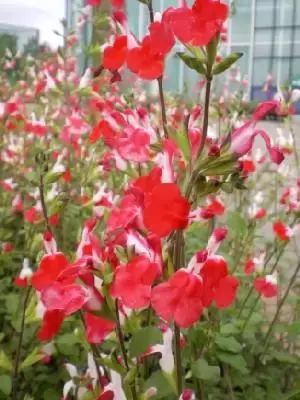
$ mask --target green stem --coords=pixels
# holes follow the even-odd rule
[[[96,358],[101,359],[101,355],[98,348],[97,348],[96,344],[92,344],[92,343],[90,344],[96,369],[99,384],[100,390],[102,387],[101,382],[102,374],[101,376],[101,371],[99,365]],[[79,314],[81,319],[81,320],[84,327],[86,330],[86,326],[82,311],[81,310]]]
[[[174,349],[175,355],[176,375],[177,391],[177,395],[180,396],[182,392],[183,388],[183,384],[182,363],[181,357],[180,334],[180,328],[174,322]],[[173,248],[173,260],[175,271],[179,270],[180,268],[184,266],[184,240],[182,231],[177,231],[174,238],[175,242]]]
[[[12,400],[17,400],[18,396],[18,389],[19,371],[19,367],[21,359],[21,352],[22,346],[25,327],[25,321],[26,309],[30,298],[31,288],[29,285],[26,291],[23,304],[22,313],[21,323],[19,337],[16,353],[12,380]]]
[[[192,170],[191,176],[186,188],[185,194],[187,198],[190,198],[192,191],[193,188],[198,175],[197,167],[197,163],[200,158],[205,145],[206,140],[208,131],[209,117],[209,110],[210,98],[212,79],[207,77],[206,84],[205,98],[204,117],[203,122],[201,139],[198,151],[195,160],[194,166]]]
[[[211,78],[207,78],[206,83],[205,102],[203,123],[202,132],[200,145],[197,153],[196,162],[200,157],[204,148],[207,136],[209,120],[209,111],[210,97],[212,80]]]
[[[128,358],[127,355],[124,338],[121,326],[120,319],[118,304],[118,299],[116,299],[115,303],[116,323],[116,327],[117,335],[120,345],[121,350],[123,357],[126,369],[129,370]]]
[[[265,343],[263,351],[261,356],[267,351],[269,344],[270,339],[272,332],[281,310],[288,296],[290,291],[294,284],[300,271],[300,264],[299,262],[295,271],[283,296],[277,308],[277,310],[270,325],[265,338]]]
[[[161,116],[164,133],[165,138],[168,139],[167,120],[166,108],[164,95],[163,86],[163,76],[162,76],[157,79],[158,84],[159,94],[161,109]],[[150,22],[153,23],[154,21],[154,12],[153,7],[152,0],[148,0],[148,7],[150,19]]]
[[[127,372],[130,370],[125,344],[123,333],[120,321],[119,309],[118,304],[118,299],[116,299],[115,303],[116,323],[116,331],[118,339],[120,344],[121,352],[123,356],[124,362]],[[131,393],[132,397],[133,400],[137,400],[138,398],[136,391],[135,385],[134,381],[130,386]]]
[[[240,318],[244,310],[246,305],[252,294],[254,290],[254,286],[252,285],[248,293],[243,302],[238,315],[238,318]],[[269,274],[272,274],[275,270],[280,259],[283,253],[285,248],[285,244],[284,244],[277,256],[275,263]],[[264,270],[266,270],[266,268],[269,262],[272,258],[273,256],[276,252],[277,250],[276,245],[275,243],[275,248],[273,252],[270,253],[264,265]]]
[[[51,233],[52,233],[52,230],[49,221],[47,209],[45,200],[44,191],[44,177],[42,172],[40,176],[40,181],[39,190],[41,203],[42,209],[43,214],[47,231]]]
[[[230,372],[230,369],[228,365],[224,365],[224,367],[225,377],[229,393],[230,400],[234,400],[236,399],[235,394],[233,388]]]

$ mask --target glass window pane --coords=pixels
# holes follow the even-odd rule
[[[262,6],[264,7],[257,6],[256,9],[256,20],[255,20],[257,28],[258,27],[269,27],[273,26],[273,5],[272,7]]]
[[[281,62],[281,66],[280,73],[281,71],[280,82],[283,84],[288,84],[289,82],[290,64],[291,60],[289,59],[282,59]]]
[[[271,56],[271,51],[272,47],[271,43],[269,44],[256,44],[254,47],[254,57],[267,57]]]
[[[292,60],[292,76],[295,80],[295,78],[300,78],[300,58],[299,58]]]
[[[264,42],[268,42],[268,43],[272,41],[272,29],[259,29],[259,28],[255,30],[255,43]]]
[[[165,68],[164,81],[164,88],[169,91],[178,91],[179,89],[179,85],[180,69],[179,62],[181,62],[178,57],[177,58],[175,54],[171,54],[167,59]]]
[[[239,6],[238,5],[236,14],[232,17],[232,42],[235,43],[244,42],[248,42],[250,41],[251,31],[251,2],[248,2],[248,5]]]
[[[279,57],[292,57],[293,48],[292,44],[288,42],[283,42],[285,43],[277,43],[279,44],[275,46],[275,55]]]
[[[269,59],[267,58],[265,59],[256,59],[254,60],[253,71],[253,85],[255,86],[259,86],[263,85],[266,81],[267,76],[270,71],[269,70]]]
[[[191,70],[185,66],[184,67],[184,89],[189,93],[194,93],[200,87],[196,85],[200,80],[199,73],[198,75],[195,71]]]
[[[243,76],[249,76],[249,46],[232,46],[231,52],[241,52],[243,53],[243,57],[236,62],[235,65],[236,66],[239,68],[242,75]]]
[[[257,0],[257,7],[259,7],[264,8],[262,7],[272,8],[274,4],[274,0]]]
[[[284,16],[283,14],[284,24],[286,26],[291,26],[293,23],[293,15],[294,13],[293,0],[285,0],[284,3]],[[296,4],[296,8],[299,8],[297,6]]]

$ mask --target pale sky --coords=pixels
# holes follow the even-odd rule
[[[36,28],[40,29],[40,37],[42,42],[45,41],[54,47],[61,43],[61,41],[59,37],[53,33],[53,30],[61,31],[61,24],[58,22],[65,17],[65,0],[0,0],[0,23],[10,24]]]

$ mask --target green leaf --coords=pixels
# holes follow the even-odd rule
[[[8,357],[4,352],[3,349],[0,353],[0,368],[4,369],[8,371],[12,371],[13,370],[13,366],[11,361]]]
[[[174,385],[161,370],[157,370],[159,371],[154,372],[146,382],[145,385],[146,388],[155,387],[157,390],[158,395],[154,398],[159,399],[166,398],[170,399],[172,394],[176,391]]]
[[[219,63],[216,66],[213,70],[213,75],[217,75],[220,74],[228,69],[237,61],[243,56],[243,53],[242,53],[236,52],[238,53],[233,53],[224,59]]]
[[[239,331],[237,327],[232,323],[228,323],[221,326],[220,331],[221,335],[225,336],[229,336],[233,334],[237,334]]]
[[[177,55],[190,69],[194,70],[200,74],[205,75],[206,75],[206,69],[203,63],[200,59],[189,55],[185,53],[179,53],[178,51]]]
[[[228,213],[227,224],[231,233],[236,236],[244,236],[244,235],[247,231],[247,224],[245,220],[238,212],[232,211]]]
[[[31,172],[26,173],[24,177],[25,177],[26,180],[33,184],[36,184],[38,181],[38,176],[36,172],[33,171]]]
[[[0,375],[0,391],[7,396],[9,396],[11,392],[12,388],[12,381],[10,376],[6,375]]]
[[[296,396],[300,394],[300,389],[296,389],[296,390],[291,391],[293,392],[288,393],[279,399],[280,400],[290,400],[294,399],[296,400]]]
[[[129,352],[131,357],[133,358],[137,357],[145,352],[151,346],[157,344],[162,344],[163,340],[161,332],[158,328],[150,326],[149,327],[143,328],[134,334],[129,345]]]
[[[189,161],[191,154],[191,149],[189,140],[187,135],[185,131],[185,127],[183,125],[177,132],[171,133],[171,136],[174,140],[182,152],[183,155],[186,161]]]
[[[218,381],[220,378],[220,370],[218,366],[209,366],[206,360],[204,359],[200,359],[196,361],[191,365],[191,368],[193,376],[202,380],[209,381]]]
[[[44,183],[46,184],[50,184],[54,183],[58,181],[62,175],[62,173],[60,172],[48,172],[44,178]]]
[[[275,359],[281,362],[293,364],[298,364],[300,361],[300,359],[297,357],[285,352],[282,352],[274,350],[271,354]]]
[[[240,343],[233,337],[224,337],[220,335],[218,335],[215,341],[217,346],[222,350],[224,350],[233,353],[240,353],[242,349],[242,347]]]
[[[286,331],[287,331],[290,336],[291,334],[291,336],[300,334],[300,321],[295,321],[297,322],[294,322],[290,325],[287,327],[286,326]]]
[[[43,353],[41,352],[39,348],[35,348],[26,358],[21,364],[20,367],[21,371],[22,370],[42,360],[44,357]]]
[[[217,351],[216,355],[219,360],[225,363],[230,365],[234,368],[241,372],[242,374],[246,374],[250,371],[248,371],[246,362],[242,355],[227,353],[229,352]]]

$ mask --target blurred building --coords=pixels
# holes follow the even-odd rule
[[[24,47],[24,46],[28,44],[32,39],[37,39],[38,41],[39,35],[39,30],[37,29],[26,27],[1,23],[0,24],[0,39],[4,35],[8,35],[16,38],[17,50],[23,51]]]
[[[245,54],[237,64],[240,69],[242,77],[249,80],[248,99],[263,99],[271,95],[261,90],[266,81],[268,74],[273,74],[273,86],[271,90],[276,91],[276,85],[295,84],[300,82],[300,0],[223,0],[232,4],[232,16],[229,21],[228,28],[228,42],[223,48],[224,55],[234,52],[241,52]],[[167,91],[182,92],[187,91],[191,94],[197,90],[197,83],[200,77],[188,68],[175,56],[176,52],[184,50],[178,42],[169,56],[166,65],[164,85]],[[130,26],[135,35],[140,39],[146,34],[149,21],[149,14],[146,6],[136,0],[127,0],[126,8]],[[155,11],[162,11],[171,6],[178,7],[178,0],[153,0],[153,7]],[[69,21],[72,21],[72,7],[82,5],[84,0],[67,0],[69,4]],[[193,4],[194,0],[187,0],[189,5]],[[152,85],[154,90],[157,85]]]
[[[229,23],[229,52],[240,51],[244,53],[244,57],[238,62],[242,72],[248,76],[250,84],[249,94],[251,98],[257,98],[262,99],[261,87],[266,80],[267,75],[270,73],[273,77],[273,91],[277,85],[294,85],[300,76],[300,0],[236,0],[236,12]]]
[[[234,52],[241,52],[245,54],[237,64],[243,77],[249,80],[248,97],[252,99],[261,99],[267,96],[261,89],[266,81],[268,74],[273,74],[273,92],[277,85],[299,83],[300,75],[300,0],[236,0],[230,2],[232,6],[232,17],[229,21],[228,28],[228,42],[224,49],[225,55]],[[194,87],[198,79],[196,75],[185,67],[174,55],[181,48],[177,44],[167,62],[166,69],[166,77],[165,85],[167,89],[181,91],[190,86]],[[141,39],[146,32],[149,21],[148,10],[142,3],[138,5],[137,1],[127,0],[127,6],[130,25],[137,36]],[[167,8],[178,4],[178,0],[152,0],[155,11],[161,11]],[[187,2],[192,5],[193,0]]]
[[[62,32],[62,26],[60,20],[64,19],[65,11],[65,0],[53,0],[49,1],[31,0],[0,0],[0,24],[3,24],[3,29],[14,31],[18,35],[20,44],[27,38],[30,31],[35,32],[39,32],[39,38],[42,43],[47,42],[50,46],[55,48],[62,43],[62,38],[53,31]]]

